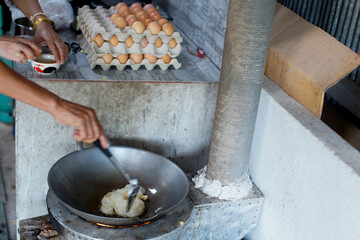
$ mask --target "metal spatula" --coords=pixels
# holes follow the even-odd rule
[[[127,180],[130,184],[131,185],[130,189],[128,193],[128,200],[127,211],[129,211],[136,197],[140,187],[139,184],[138,179],[132,179],[128,173],[122,168],[120,163],[111,153],[108,149],[104,149],[101,145],[99,140],[94,141],[94,145],[102,151],[111,161],[114,165],[119,171]]]

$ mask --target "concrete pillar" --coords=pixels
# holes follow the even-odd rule
[[[211,180],[220,180],[224,186],[234,182],[236,179],[240,179],[247,174],[249,157],[252,141],[259,99],[266,60],[273,19],[275,11],[276,0],[229,0],[227,24],[219,86],[214,124],[210,149],[210,153],[207,171],[207,178]]]

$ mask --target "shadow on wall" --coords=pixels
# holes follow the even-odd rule
[[[203,146],[196,151],[190,152],[186,152],[186,154],[182,153],[181,154],[177,153],[176,147],[171,144],[161,141],[147,141],[136,139],[111,139],[110,141],[113,145],[134,147],[135,148],[141,149],[155,153],[164,157],[170,160],[176,164],[186,173],[195,174],[198,170],[202,168],[206,165],[208,161],[209,151],[210,146]]]

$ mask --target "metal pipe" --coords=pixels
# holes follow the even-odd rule
[[[211,180],[219,180],[225,185],[233,183],[247,174],[249,158],[255,123],[265,65],[275,9],[276,0],[229,0],[227,24],[219,86],[214,124],[210,149],[209,160],[207,170],[207,178]]]

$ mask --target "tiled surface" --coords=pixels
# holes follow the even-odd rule
[[[186,33],[187,37],[196,44],[196,46],[204,49],[206,54],[214,63],[219,69],[221,65],[222,53],[224,42],[227,19],[227,14],[229,2],[228,0],[219,0],[197,1],[185,0],[181,1],[175,0],[156,0],[154,4],[158,4],[173,18],[176,25],[182,32]]]

